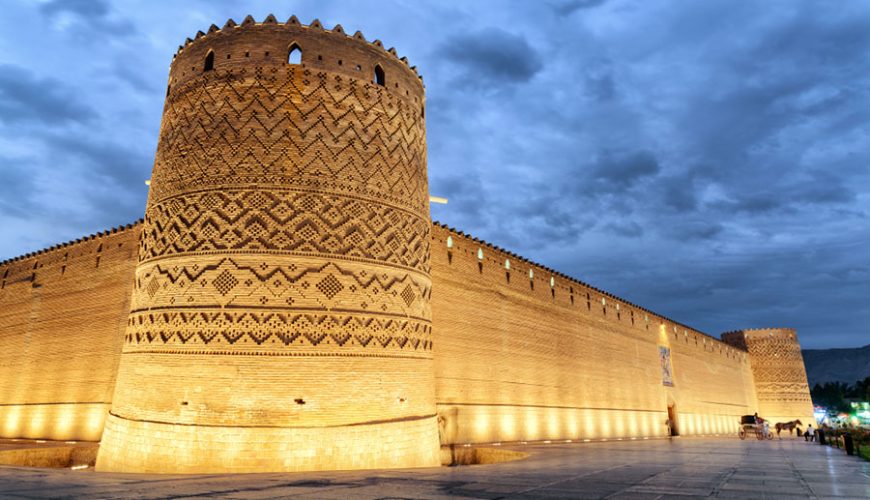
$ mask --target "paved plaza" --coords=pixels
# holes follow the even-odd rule
[[[740,441],[735,438],[682,438],[663,440],[531,445],[518,448],[531,454],[524,460],[497,464],[423,469],[285,474],[281,473],[234,475],[151,475],[107,474],[85,471],[0,467],[0,495],[4,498],[168,498],[278,498],[283,497],[329,499],[368,498],[602,498],[625,499],[697,498],[870,498],[870,462],[847,456],[841,451],[798,440]]]

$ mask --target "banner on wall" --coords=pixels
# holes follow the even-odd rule
[[[662,375],[663,385],[671,387],[674,387],[673,379],[673,375],[671,366],[670,351],[669,347],[663,346],[659,346],[660,360]]]

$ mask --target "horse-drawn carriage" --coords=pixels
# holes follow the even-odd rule
[[[745,415],[741,417],[738,435],[741,440],[744,440],[748,434],[754,434],[758,440],[773,439],[772,434],[768,432],[765,436],[763,423],[754,415]]]

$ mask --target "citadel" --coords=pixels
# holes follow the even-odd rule
[[[424,86],[414,67],[380,42],[314,21],[304,26],[294,17],[282,23],[271,15],[258,23],[251,17],[200,32],[180,46],[171,64],[159,141],[143,220],[0,263],[0,438],[99,441],[98,471],[177,473],[287,471],[438,466],[450,445],[560,440],[637,439],[736,432],[740,415],[758,413],[772,421],[813,420],[807,380],[795,330],[785,328],[737,330],[716,338],[429,219]]]

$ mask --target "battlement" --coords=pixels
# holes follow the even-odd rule
[[[424,99],[422,77],[405,57],[399,57],[395,48],[386,48],[380,40],[368,41],[359,30],[349,36],[339,24],[328,30],[316,19],[306,26],[293,15],[283,24],[271,14],[259,23],[249,14],[240,25],[230,18],[221,29],[213,24],[206,32],[200,31],[178,48],[171,66],[168,92],[177,85],[213,70],[241,70],[247,67],[278,67],[295,64],[314,71],[328,71],[375,83],[384,87],[392,93],[420,102]],[[291,62],[294,53],[302,59]]]
[[[117,233],[129,230],[143,223],[141,218],[132,223],[115,227],[73,240],[57,244],[49,247],[10,258],[0,261],[0,266],[6,266],[32,258],[41,256],[50,252],[68,247],[72,245],[76,245]]]

